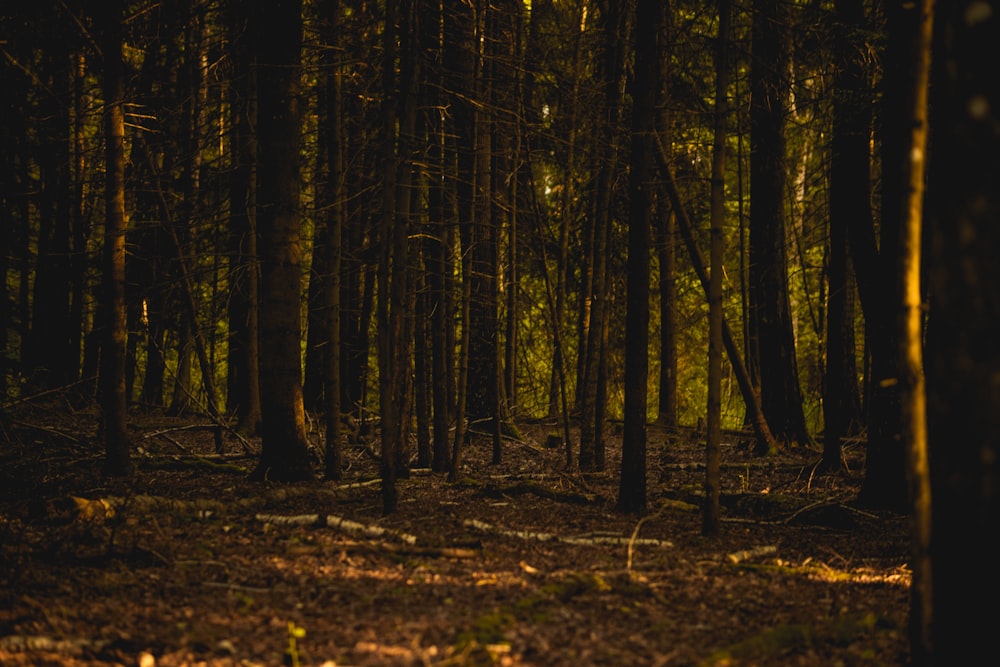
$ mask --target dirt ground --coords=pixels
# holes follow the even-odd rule
[[[138,473],[130,482],[103,479],[93,413],[55,400],[16,405],[0,421],[0,665],[248,666],[478,665],[543,666],[904,665],[907,659],[908,535],[906,518],[854,508],[864,458],[859,445],[846,448],[851,474],[832,477],[814,474],[819,452],[800,451],[765,460],[752,458],[735,442],[723,450],[723,535],[712,540],[702,536],[699,497],[703,482],[704,449],[694,436],[649,429],[649,514],[640,518],[616,513],[617,475],[566,473],[564,449],[544,447],[555,424],[520,423],[521,440],[505,440],[501,466],[490,465],[491,442],[474,438],[465,451],[462,482],[451,484],[441,475],[418,469],[400,483],[400,510],[383,518],[373,447],[349,447],[344,481],[279,485],[246,481],[255,456],[227,437],[225,455],[215,456],[212,431],[202,418],[133,414],[131,432]],[[608,434],[608,470],[617,470],[621,435],[612,427]]]

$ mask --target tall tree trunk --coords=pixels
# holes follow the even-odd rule
[[[1000,18],[994,6],[972,0],[935,3],[934,79],[932,83],[930,175],[927,187],[926,219],[930,229],[930,314],[928,322],[926,360],[932,508],[931,542],[932,574],[930,657],[917,648],[928,644],[920,639],[911,651],[915,665],[960,665],[988,661],[996,649],[997,610],[993,602],[1000,597],[1000,571],[996,566],[996,537],[1000,532],[1000,399],[996,378],[1000,377],[1000,264],[1000,134],[996,133],[1000,90],[994,66],[1000,57]],[[914,585],[926,591],[923,575],[914,570]],[[917,2],[911,12],[929,11],[930,2]],[[923,619],[919,605],[910,616]]]
[[[659,62],[658,42],[662,8],[660,0],[637,0],[634,28],[635,40],[635,75],[632,91],[633,102],[630,149],[626,328],[625,335],[625,396],[621,470],[618,509],[624,513],[639,514],[646,512],[646,463],[647,436],[650,258],[649,252],[656,108],[659,88]]]
[[[859,291],[864,312],[871,367],[866,396],[869,407],[868,437],[865,476],[858,502],[867,507],[906,512],[909,506],[906,473],[906,453],[900,436],[901,420],[898,378],[898,338],[894,320],[902,299],[897,277],[900,231],[907,194],[904,167],[912,159],[908,151],[910,127],[900,120],[911,116],[906,89],[912,70],[908,40],[916,14],[915,6],[889,2],[885,7],[887,38],[884,57],[884,76],[880,122],[882,138],[881,164],[882,204],[879,222],[880,238],[876,247],[874,229],[861,229],[857,221],[849,230],[850,245],[859,282]]]
[[[912,68],[906,90],[909,113],[905,121],[910,130],[903,181],[906,195],[899,240],[900,249],[897,279],[901,287],[901,306],[897,311],[896,328],[900,345],[898,355],[901,416],[901,437],[907,453],[907,474],[912,523],[910,560],[913,576],[910,616],[911,648],[915,663],[919,664],[932,653],[932,576],[930,558],[931,520],[930,476],[928,453],[926,394],[923,351],[925,310],[922,285],[922,266],[923,209],[928,142],[928,95],[933,27],[933,0],[925,0],[916,4],[911,32],[907,37],[909,60]]]
[[[72,339],[70,332],[79,325],[69,320],[71,299],[69,275],[70,261],[71,184],[70,177],[70,58],[65,35],[58,29],[43,37],[48,40],[41,75],[48,93],[42,96],[38,113],[40,119],[38,163],[39,172],[37,258],[34,274],[30,334],[26,348],[30,353],[23,359],[29,388],[44,390],[65,385],[76,378],[79,362],[71,347]]]
[[[444,38],[445,89],[448,93],[453,124],[449,149],[454,156],[448,160],[457,170],[449,173],[449,180],[454,183],[455,205],[458,213],[461,254],[462,295],[459,307],[462,337],[458,360],[455,429],[449,474],[449,481],[457,479],[467,427],[468,380],[472,330],[471,322],[472,274],[471,250],[476,212],[473,183],[477,164],[475,153],[476,112],[472,103],[477,97],[476,76],[478,59],[476,43],[476,12],[471,4],[457,0],[444,0],[442,33]]]
[[[872,225],[870,166],[871,92],[862,52],[862,35],[866,25],[863,0],[837,0],[835,7],[835,55],[838,65],[834,71],[833,130],[831,145],[829,222],[830,231],[829,287],[824,407],[823,467],[831,471],[844,468],[842,440],[860,426],[860,399],[858,391],[854,327],[854,284],[849,259],[848,227],[852,218],[866,220]]]
[[[101,426],[106,455],[104,468],[106,473],[115,476],[131,476],[133,472],[127,428],[127,407],[125,385],[126,318],[125,307],[125,240],[127,223],[125,204],[125,135],[122,14],[123,10],[121,0],[108,0],[99,16],[102,32],[101,44],[104,57],[103,82],[105,100],[104,123],[106,147],[105,194],[106,209],[102,296],[105,302],[100,374],[101,400]]]
[[[493,132],[494,124],[493,79],[495,64],[494,10],[489,2],[477,2],[475,20],[477,43],[481,45],[473,88],[475,97],[473,150],[474,156],[472,199],[473,211],[463,252],[468,252],[471,263],[471,296],[468,325],[471,331],[469,358],[467,417],[470,429],[488,432],[496,429],[495,416],[498,403],[499,363],[497,230],[493,180]]]
[[[261,260],[260,321],[261,348],[260,373],[262,416],[262,446],[260,459],[250,479],[286,482],[313,479],[307,445],[301,381],[300,340],[301,227],[299,158],[301,125],[299,92],[300,54],[302,37],[301,0],[259,0],[251,10],[253,44],[255,48],[258,97],[258,248]]]
[[[677,217],[669,198],[660,187],[657,195],[656,218],[654,232],[659,269],[660,366],[658,388],[657,423],[669,431],[677,426],[678,353],[677,348],[678,291],[677,284]],[[669,92],[671,85],[670,63],[672,54],[670,46],[675,38],[673,5],[665,2],[664,13],[664,46],[661,63],[661,89]],[[671,149],[675,121],[669,110],[669,99],[660,103],[662,110],[658,119],[665,148]]]
[[[750,87],[751,158],[750,289],[752,355],[759,367],[761,406],[775,440],[783,444],[809,444],[811,440],[805,422],[798,374],[788,288],[785,214],[786,170],[784,123],[787,106],[789,53],[788,22],[781,0],[754,0]]]
[[[398,500],[395,484],[398,476],[407,474],[404,457],[409,430],[410,384],[412,346],[408,257],[413,155],[416,115],[415,82],[418,75],[414,39],[417,16],[411,3],[390,0],[386,6],[383,76],[384,93],[383,108],[385,173],[381,238],[382,248],[379,271],[379,371],[382,452],[381,463],[383,514],[396,511]],[[397,58],[395,44],[397,28],[400,42],[398,89],[397,93],[395,66]]]
[[[593,217],[590,229],[587,252],[590,280],[584,286],[585,297],[581,310],[581,371],[577,388],[577,401],[580,413],[580,449],[579,458],[581,470],[603,469],[603,438],[606,389],[602,385],[601,369],[606,367],[606,332],[610,316],[609,283],[607,264],[608,244],[611,225],[613,185],[618,162],[618,130],[622,103],[621,86],[624,75],[624,41],[622,34],[627,24],[624,3],[606,1],[601,8],[602,34],[605,46],[604,57],[601,61],[604,119],[595,151],[596,180],[593,190]]]
[[[230,288],[228,319],[229,326],[228,393],[228,411],[236,416],[236,432],[245,435],[259,435],[261,423],[259,372],[259,266],[257,262],[256,227],[256,144],[254,134],[255,116],[251,36],[248,32],[246,5],[231,2],[228,10],[231,36],[232,81],[230,87],[230,147],[232,166],[229,184]]]
[[[583,35],[585,31],[589,3],[585,0],[579,3],[580,16],[573,24],[579,28],[573,32],[573,60],[570,71],[571,81],[568,104],[566,147],[562,192],[559,208],[559,237],[555,289],[555,317],[561,330],[567,296],[567,278],[569,269],[571,232],[577,216],[574,203],[579,198],[575,187],[577,167],[577,135],[579,96],[581,81],[583,77]],[[558,415],[561,409],[560,395],[567,389],[562,384],[565,364],[563,346],[553,346],[552,366],[550,376],[548,414],[550,418]]]
[[[334,481],[341,479],[343,464],[342,438],[341,373],[341,299],[342,235],[344,220],[344,201],[346,197],[344,160],[342,60],[340,37],[341,29],[341,0],[329,0],[323,4],[325,19],[322,25],[325,40],[336,48],[323,60],[328,68],[325,81],[325,109],[321,109],[325,125],[323,150],[326,157],[326,168],[323,192],[323,207],[326,211],[328,283],[326,287],[326,320],[323,328],[328,349],[324,371],[325,440],[324,479]]]
[[[730,11],[730,0],[720,0],[718,4],[719,18],[716,58],[716,79],[710,215],[710,240],[709,323],[708,381],[705,496],[701,531],[703,536],[716,537],[721,531],[720,507],[721,473],[721,431],[722,327],[723,318],[722,301],[724,241],[723,226],[725,215],[725,147],[728,106],[729,67],[728,62]]]

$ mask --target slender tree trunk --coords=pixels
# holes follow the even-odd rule
[[[336,49],[326,60],[329,67],[326,79],[325,135],[326,139],[325,153],[326,157],[325,205],[328,209],[326,223],[328,230],[327,254],[329,277],[327,292],[325,332],[329,349],[324,370],[326,423],[325,436],[324,479],[336,481],[341,479],[343,466],[341,388],[341,278],[342,232],[344,219],[345,179],[344,160],[342,66],[340,49]],[[325,5],[326,22],[322,25],[330,31],[326,37],[331,45],[340,46],[341,0],[329,0]]]
[[[101,401],[101,428],[106,450],[105,473],[115,476],[131,476],[133,472],[127,428],[127,407],[125,385],[126,318],[125,307],[125,240],[127,223],[125,204],[125,132],[122,28],[123,8],[120,0],[111,0],[101,8],[102,48],[104,55],[103,85],[105,98],[104,124],[106,147],[104,278],[103,296],[106,304],[100,371]]]
[[[618,162],[618,129],[622,103],[621,85],[624,74],[624,40],[621,34],[626,24],[623,3],[609,2],[602,7],[602,35],[605,46],[604,58],[600,62],[603,84],[602,103],[606,120],[602,126],[595,150],[596,183],[593,188],[593,212],[587,254],[590,280],[584,283],[585,298],[581,308],[581,370],[577,387],[577,402],[580,413],[580,449],[579,458],[581,470],[595,470],[601,467],[599,453],[603,436],[606,388],[600,385],[603,378],[600,370],[606,367],[605,333],[611,315],[609,299],[607,259],[611,222],[613,184]]]
[[[904,180],[907,194],[902,224],[900,225],[898,279],[902,289],[902,299],[896,323],[900,345],[898,353],[901,418],[901,434],[907,454],[908,493],[911,504],[912,532],[911,564],[914,583],[911,587],[911,607],[910,611],[911,651],[915,663],[919,664],[932,654],[933,590],[930,544],[931,538],[931,496],[928,453],[926,390],[923,352],[925,309],[921,280],[924,188],[928,143],[928,96],[933,26],[933,0],[922,0],[913,11],[916,15],[908,40],[911,68],[907,95],[910,112],[907,121],[910,131]]]
[[[775,448],[773,437],[760,407],[759,397],[747,369],[740,354],[736,339],[724,317],[722,323],[723,343],[746,406],[749,420],[754,429],[759,449],[769,451]],[[686,211],[677,188],[665,154],[665,149],[660,145],[657,154],[660,168],[664,178],[663,182],[672,203],[679,225],[679,229],[694,269],[704,290],[708,295],[710,278],[706,266],[706,262],[694,236],[693,225]]]
[[[719,498],[721,487],[721,391],[722,369],[722,296],[724,244],[723,227],[725,215],[725,148],[729,77],[728,54],[730,11],[729,0],[718,0],[719,20],[716,59],[716,79],[711,194],[710,233],[709,325],[708,386],[705,495],[701,533],[709,537],[716,537],[721,531]]]
[[[625,337],[625,399],[621,470],[618,509],[623,512],[633,514],[645,513],[647,504],[646,483],[648,380],[650,257],[649,253],[656,106],[659,88],[659,68],[660,56],[657,48],[662,11],[660,0],[637,0],[635,23],[635,77],[632,90],[633,102],[630,151],[626,326]]]

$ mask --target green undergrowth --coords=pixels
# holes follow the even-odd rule
[[[825,645],[847,646],[856,642],[869,640],[881,635],[900,631],[891,621],[868,614],[861,617],[853,616],[841,616],[818,625],[790,624],[767,628],[739,642],[717,650],[700,663],[699,667],[733,667],[746,664],[767,664],[780,658],[820,648]],[[863,661],[871,660],[874,666],[875,655],[872,649],[860,651],[859,656]]]

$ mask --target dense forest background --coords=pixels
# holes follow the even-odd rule
[[[497,0],[220,2],[207,0],[11,3],[2,11],[0,387],[5,409],[45,392],[69,387],[80,402],[96,400],[103,406],[96,433],[107,448],[107,472],[128,475],[132,468],[126,425],[130,410],[209,414],[223,431],[263,438],[255,479],[307,480],[315,474],[306,420],[323,420],[324,438],[319,452],[323,476],[340,478],[343,442],[356,442],[378,426],[385,513],[398,503],[394,482],[414,465],[454,475],[470,430],[492,435],[496,464],[519,419],[558,418],[568,469],[605,469],[604,430],[620,419],[624,433],[619,509],[645,512],[645,424],[705,428],[709,468],[720,429],[737,430],[758,456],[784,448],[813,446],[830,473],[843,468],[843,442],[859,438],[868,447],[862,502],[871,507],[915,512],[918,559],[927,554],[930,482],[942,481],[942,508],[985,508],[964,528],[984,540],[996,526],[996,84],[985,84],[982,67],[995,60],[997,12],[991,2],[961,2],[943,9],[933,24],[929,6],[849,0],[710,3]],[[935,431],[982,424],[962,437],[971,454],[932,455]],[[940,477],[927,470],[922,327],[927,321],[931,460],[942,464]]]

